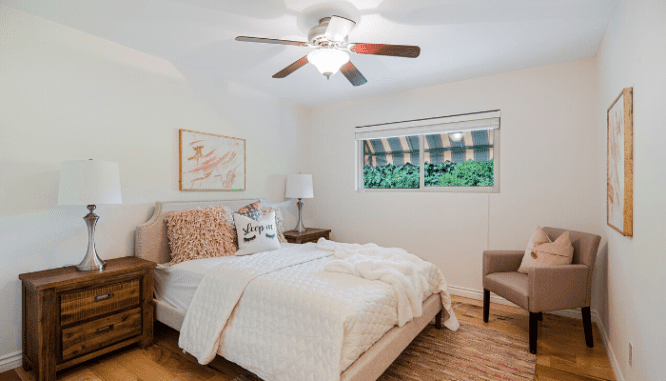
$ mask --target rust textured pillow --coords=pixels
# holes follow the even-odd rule
[[[228,215],[232,212],[225,206],[220,206],[174,212],[169,214],[164,219],[167,224],[167,231],[171,252],[171,265],[190,260],[235,255],[237,248],[234,242],[235,232],[228,220]]]

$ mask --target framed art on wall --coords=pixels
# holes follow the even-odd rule
[[[624,88],[607,111],[607,224],[625,236],[633,236],[633,99],[633,88]]]
[[[246,189],[245,139],[180,129],[179,134],[179,183],[181,191],[241,191]]]

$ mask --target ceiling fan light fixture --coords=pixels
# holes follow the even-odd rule
[[[341,67],[349,61],[349,56],[346,52],[336,49],[330,49],[320,48],[309,53],[307,56],[308,61],[314,65],[319,71],[329,79],[331,75],[337,73]]]

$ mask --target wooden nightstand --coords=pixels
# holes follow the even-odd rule
[[[35,369],[37,381],[52,381],[56,379],[56,372],[133,343],[138,343],[143,347],[153,344],[153,280],[152,269],[156,264],[133,256],[106,260],[106,268],[101,272],[90,271],[82,272],[71,266],[18,275],[22,281],[23,319],[23,369]]]
[[[291,243],[300,244],[310,242],[317,242],[319,238],[324,237],[325,239],[329,239],[329,233],[332,231],[329,229],[306,228],[305,232],[301,233],[295,230],[285,231],[283,233],[288,242]]]

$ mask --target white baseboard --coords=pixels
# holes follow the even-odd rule
[[[0,373],[22,366],[22,351],[17,351],[0,357]]]
[[[623,374],[620,367],[619,362],[612,347],[605,328],[602,323],[599,317],[596,322],[602,337],[602,340],[604,343],[614,375],[615,381],[625,381]]]
[[[469,298],[479,300],[483,300],[483,291],[457,286],[449,285],[448,290],[450,294]],[[505,299],[496,295],[491,292],[491,302],[520,308],[519,307]]]
[[[600,315],[596,309],[591,309],[591,320],[596,323],[608,355],[614,376],[616,381],[625,381],[619,365],[619,363],[610,343],[606,330],[601,321]],[[483,291],[457,286],[448,285],[448,289],[450,294],[478,300],[483,300]],[[582,319],[580,309],[571,309],[567,310],[553,311],[548,313],[570,318]],[[520,308],[513,303],[495,294],[491,293],[491,302],[510,306]]]

